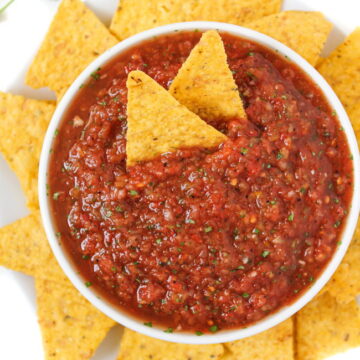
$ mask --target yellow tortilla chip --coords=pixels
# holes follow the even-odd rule
[[[195,0],[120,0],[119,5],[113,17],[110,29],[120,40],[124,39],[139,32],[159,26],[178,22],[199,20],[218,21],[240,25],[280,11],[282,0]]]
[[[348,110],[348,115],[353,127],[358,143],[358,144],[360,148],[360,103],[357,104]]]
[[[227,58],[222,40],[217,31],[211,30],[203,34],[198,44],[194,47],[189,56],[178,72],[170,87],[169,92],[182,104],[205,120],[227,119],[238,118],[246,118],[246,116],[237,86],[227,63]]]
[[[198,360],[214,360],[222,358],[221,356],[224,350],[222,344],[202,345],[197,345],[177,344],[148,337],[125,328],[124,333],[121,341],[120,350],[117,360],[140,360],[144,359],[159,360],[185,360],[189,359]]]
[[[30,215],[0,229],[0,265],[7,267],[13,270],[22,272],[28,275],[55,280],[66,284],[72,286],[62,271],[52,253],[42,226],[39,212],[38,211]]]
[[[348,304],[354,300],[356,296],[360,294],[360,222],[359,220],[353,239],[345,256],[334,275],[324,288],[324,291],[328,291],[340,304]]]
[[[335,354],[338,354],[347,350],[360,346],[360,307],[354,300],[348,304],[344,305],[337,303],[336,299],[327,293],[318,296],[296,315],[296,345],[297,359],[302,360],[323,360]]]
[[[48,280],[40,279],[36,279],[37,305],[38,319],[41,329],[46,359],[73,360],[90,359],[94,352],[106,335],[109,330],[115,323],[86,301],[78,291],[72,287],[67,287]]]
[[[172,151],[182,147],[201,146],[210,148],[215,146],[226,140],[226,136],[207,124],[196,115],[191,112],[184,106],[180,104],[160,85],[146,74],[140,71],[132,71],[129,75],[127,80],[128,96],[127,114],[128,118],[127,143],[126,147],[127,157],[127,166],[135,165],[139,161],[148,160],[160,154]]]
[[[243,339],[223,344],[228,351],[223,360],[253,360],[257,359],[266,360],[290,360],[294,358],[293,353],[293,321],[291,318],[276,326],[266,331],[248,338]]]
[[[248,24],[245,26],[263,33],[283,43],[304,57],[310,64],[315,65],[318,60],[323,47],[332,28],[332,24],[326,20],[322,13],[318,12],[290,11],[286,11],[271,15]]]
[[[91,11],[79,0],[63,0],[60,5],[47,34],[26,76],[26,84],[34,88],[47,87],[55,91],[59,99],[84,68],[100,54],[117,43],[117,39],[111,35],[109,31]]]
[[[337,94],[346,109],[349,110],[356,105],[360,103],[360,28],[358,28],[348,36],[344,43],[339,46],[329,57],[323,60],[317,68]]]
[[[37,182],[39,157],[41,150],[43,138],[55,107],[52,102],[27,99],[21,96],[2,93],[0,91],[0,151],[19,178],[22,188],[27,198],[27,204],[30,209],[38,209]]]

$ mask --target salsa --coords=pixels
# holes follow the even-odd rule
[[[146,326],[163,326],[165,331],[195,331],[198,335],[222,329],[247,326],[293,301],[316,280],[334,253],[347,214],[352,193],[353,165],[345,135],[319,88],[296,66],[280,55],[255,43],[227,34],[222,35],[230,66],[244,103],[248,119],[217,120],[211,124],[229,137],[226,142],[213,149],[187,148],[126,168],[126,137],[127,73],[136,69],[144,71],[167,89],[180,67],[200,38],[200,32],[183,32],[152,39],[132,48],[95,72],[78,93],[55,135],[48,181],[53,217],[61,243],[71,255],[87,286],[94,286],[99,294],[129,313],[143,320]]]

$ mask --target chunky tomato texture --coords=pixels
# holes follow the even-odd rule
[[[224,41],[230,66],[244,102],[248,119],[235,119],[225,122],[220,119],[212,125],[227,134],[229,140],[212,150],[198,148],[180,149],[126,169],[126,78],[129,71],[140,68],[167,88],[199,37],[199,33],[183,33],[152,40],[132,49],[102,69],[96,71],[75,100],[62,125],[55,143],[49,175],[50,190],[54,218],[62,241],[89,285],[95,286],[102,295],[125,310],[143,319],[148,324],[158,324],[178,330],[208,331],[248,325],[296,299],[320,274],[336,249],[352,191],[352,165],[347,143],[335,116],[328,107],[319,89],[297,68],[278,55],[250,42],[224,34]]]

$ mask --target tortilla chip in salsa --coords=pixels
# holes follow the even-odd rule
[[[360,27],[359,27],[349,35],[343,43],[325,59],[320,64],[317,68],[327,81],[336,93],[347,110],[349,110],[356,105],[360,103]]]
[[[138,360],[142,359],[163,360],[167,359],[176,360],[183,360],[187,359],[200,360],[210,360],[223,359],[222,355],[224,351],[222,344],[202,345],[193,345],[173,343],[152,338],[140,334],[128,329],[125,329],[121,342],[120,351],[117,360]],[[169,333],[172,330],[168,329]]]
[[[274,327],[257,335],[256,335],[243,339],[223,344],[229,352],[224,356],[223,360],[252,360],[257,359],[268,360],[290,360],[294,358],[293,353],[293,319],[291,318]]]
[[[140,32],[159,26],[177,22],[201,20],[226,22],[240,25],[280,11],[282,0],[210,0],[174,0],[170,1],[158,0],[120,0],[118,6],[111,23],[110,30],[121,40]]]
[[[245,25],[245,26],[270,36],[291,48],[305,58],[313,67],[317,62],[321,52],[329,34],[332,28],[332,24],[326,20],[322,13],[318,12],[292,11],[286,11],[268,16]]]
[[[127,165],[130,166],[135,164],[140,161],[151,159],[163,153],[169,152],[182,147],[201,146],[212,148],[225,140],[226,136],[207,124],[196,115],[183,106],[155,81],[143,72],[139,71],[132,71],[128,77],[127,84],[128,92],[127,119],[128,123],[126,151],[127,155]]]
[[[296,315],[296,348],[297,358],[303,360],[322,360],[334,355],[356,347],[360,346],[360,308],[354,298],[348,305],[339,304],[330,294],[326,293],[318,296],[313,300]]]
[[[63,0],[60,5],[47,34],[26,76],[26,84],[34,88],[48,87],[55,92],[59,100],[70,85],[86,66],[103,52],[117,43],[118,41],[89,9],[79,0]]]
[[[90,359],[97,348],[115,322],[104,315],[94,307],[72,286],[67,287],[59,285],[56,282],[45,279],[36,278],[35,282],[37,297],[37,307],[38,319],[41,329],[46,359],[73,360],[86,359]]]
[[[17,95],[7,94],[0,92],[0,152],[2,153],[12,169],[17,175],[27,199],[27,206],[31,209],[38,209],[37,181],[39,158],[43,140],[47,127],[55,108],[54,102],[29,99]]]
[[[235,118],[246,118],[246,114],[239,93],[238,89],[227,62],[227,58],[222,40],[217,31],[211,30],[204,33],[199,42],[192,50],[189,56],[178,72],[170,87],[169,92],[182,104],[205,120],[215,120],[220,119],[229,120]]]

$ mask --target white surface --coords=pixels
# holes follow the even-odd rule
[[[49,0],[16,0],[4,13],[0,15],[0,90],[42,99],[49,99],[54,98],[52,93],[48,90],[44,89],[37,91],[30,89],[23,84],[24,74],[46,31],[59,1]],[[13,360],[25,359],[30,360],[38,360],[42,358],[42,351],[40,335],[36,320],[33,281],[24,275],[18,274],[0,267],[0,359]],[[314,10],[321,11],[336,25],[324,52],[326,54],[342,41],[344,37],[360,24],[359,18],[360,4],[358,0],[284,0],[284,9],[305,10]],[[24,199],[17,180],[8,168],[2,158],[0,158],[0,226],[7,224],[25,215],[27,210],[24,205]],[[97,353],[93,359],[111,360],[115,358],[116,346],[114,342],[118,337],[118,329],[115,329],[111,336]],[[116,6],[116,0],[88,0],[92,7],[107,23],[111,13]],[[360,358],[360,349],[356,349],[344,354],[336,355],[336,360],[354,360]]]

